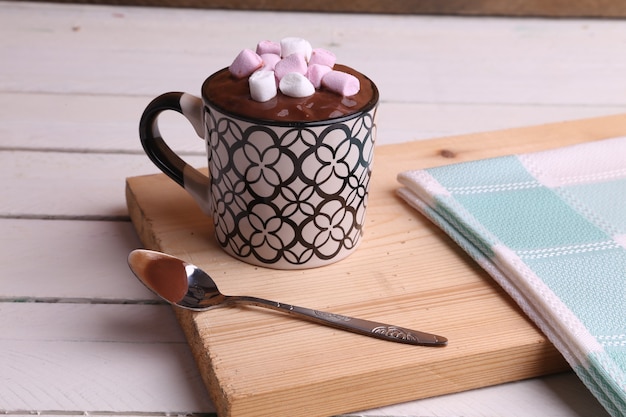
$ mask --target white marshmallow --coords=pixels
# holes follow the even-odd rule
[[[308,67],[306,76],[316,89],[320,89],[322,78],[329,72],[333,70],[326,65],[316,64],[310,64]]]
[[[295,73],[289,73],[282,77],[279,84],[279,88],[282,93],[288,96],[298,98],[312,96],[315,92],[315,88],[311,82],[302,74],[293,72]]]
[[[250,75],[249,80],[248,78],[250,92],[252,99],[258,102],[265,102],[273,98],[277,95],[277,87],[274,72],[270,70],[259,70]]]
[[[280,40],[281,52],[281,56],[284,58],[292,54],[297,53],[302,54],[307,62],[310,60],[312,52],[312,47],[310,43],[306,40],[301,38],[293,37],[288,37]]]

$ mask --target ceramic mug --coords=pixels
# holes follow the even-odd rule
[[[322,266],[345,258],[356,249],[362,238],[371,172],[376,129],[374,120],[378,101],[378,90],[372,82],[373,95],[370,101],[355,113],[341,117],[312,122],[288,122],[245,117],[226,111],[209,97],[203,84],[202,99],[188,93],[172,92],[157,97],[145,109],[140,122],[140,137],[144,150],[155,165],[187,191],[206,214],[212,217],[216,241],[227,253],[247,263],[279,269],[298,269]],[[197,134],[206,141],[209,176],[205,175],[186,163],[171,150],[159,133],[157,122],[159,114],[167,109],[182,113],[193,126]]]

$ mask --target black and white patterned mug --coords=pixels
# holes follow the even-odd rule
[[[247,263],[279,269],[298,269],[322,266],[343,259],[356,249],[362,239],[372,165],[376,129],[374,120],[378,103],[378,90],[371,80],[371,98],[355,112],[343,116],[308,122],[270,120],[245,116],[226,110],[208,96],[206,84],[211,81],[210,76],[202,87],[202,99],[187,93],[171,92],[155,98],[145,109],[140,122],[140,138],[145,151],[155,165],[187,191],[207,215],[212,216],[217,242],[227,253]],[[205,139],[208,157],[208,176],[191,167],[172,151],[160,135],[157,123],[158,115],[165,110],[173,110],[185,115],[201,138]]]

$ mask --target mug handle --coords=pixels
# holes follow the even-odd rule
[[[203,174],[182,160],[166,143],[160,133],[157,122],[159,116],[163,111],[170,110],[176,111],[187,118],[200,138],[204,138],[205,128],[203,120],[203,103],[201,99],[191,94],[179,92],[170,92],[158,96],[148,104],[141,117],[139,125],[139,132],[142,145],[145,152],[154,164],[164,173],[187,191],[194,199],[205,214],[210,214],[210,182],[209,177]]]

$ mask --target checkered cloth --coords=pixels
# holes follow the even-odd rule
[[[397,178],[405,186],[398,191],[405,200],[444,230],[486,270],[513,298],[561,352],[580,378],[613,417],[626,416],[626,137],[581,144],[548,151],[502,157],[402,173]]]

